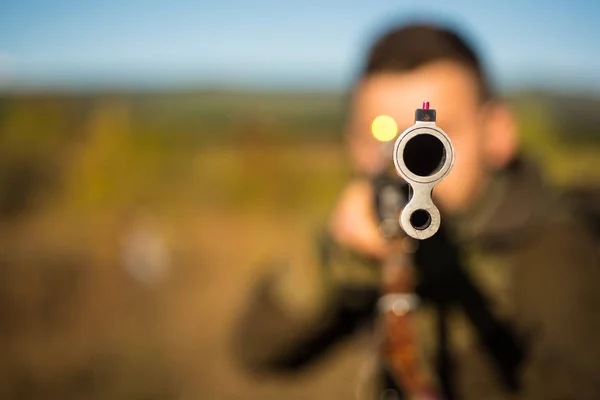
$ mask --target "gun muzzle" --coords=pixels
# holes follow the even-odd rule
[[[400,216],[400,226],[410,236],[416,239],[427,239],[438,231],[440,224],[440,212],[433,202],[432,193],[434,186],[442,180],[450,171],[454,162],[454,149],[448,135],[436,125],[436,111],[430,108],[427,101],[422,108],[416,110],[415,124],[400,135],[395,143],[393,154],[394,164],[398,174],[410,185],[409,199]]]

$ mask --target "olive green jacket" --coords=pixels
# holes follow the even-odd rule
[[[496,316],[510,325],[520,342],[525,344],[525,358],[517,370],[520,389],[514,394],[504,387],[489,356],[479,342],[472,325],[459,306],[449,310],[449,346],[453,361],[453,374],[458,399],[478,400],[515,399],[573,400],[600,399],[600,345],[596,340],[600,334],[600,259],[597,238],[590,233],[580,215],[562,199],[548,190],[536,169],[523,162],[517,162],[496,177],[467,214],[444,219],[466,257],[466,269],[481,292],[489,301]],[[239,319],[235,354],[253,371],[285,370],[300,367],[317,357],[332,344],[355,331],[358,326],[373,321],[379,292],[378,263],[339,246],[325,236],[319,239],[321,272],[315,280],[314,301],[295,301],[293,279],[276,269],[260,281],[247,308]],[[432,306],[425,304],[414,313],[423,363],[433,369],[438,342]]]

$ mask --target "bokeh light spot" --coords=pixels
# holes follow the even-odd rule
[[[385,142],[389,141],[395,138],[398,132],[398,127],[396,121],[391,117],[387,115],[381,115],[376,117],[373,121],[371,125],[371,131],[373,135],[376,139],[380,141]]]

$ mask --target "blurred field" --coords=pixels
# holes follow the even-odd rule
[[[233,322],[266,256],[296,254],[305,247],[312,231],[322,223],[349,174],[345,161],[341,138],[344,98],[336,93],[248,93],[191,91],[167,93],[7,93],[0,95],[0,355],[0,398],[29,399],[114,399],[313,398],[350,397],[351,389],[342,384],[357,377],[360,354],[352,344],[342,344],[332,356],[300,376],[254,381],[239,371],[229,351]],[[524,131],[522,146],[541,162],[550,180],[559,185],[581,185],[600,182],[600,125],[595,113],[600,101],[523,93],[511,97]],[[127,240],[141,231],[160,243],[162,264],[144,271],[126,269]],[[585,107],[570,107],[576,100]]]

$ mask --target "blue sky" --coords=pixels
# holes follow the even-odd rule
[[[461,0],[397,1],[373,0],[368,1],[312,0],[296,1],[274,0],[233,1],[229,0],[201,1],[51,0],[0,0],[0,86],[23,85],[162,85],[213,84],[293,87],[306,86],[342,88],[350,82],[366,46],[376,33],[391,21],[406,18],[412,15],[451,21],[470,33],[484,53],[500,86],[506,88],[530,85],[579,90],[600,90],[600,1],[529,1],[507,0],[494,2]]]

